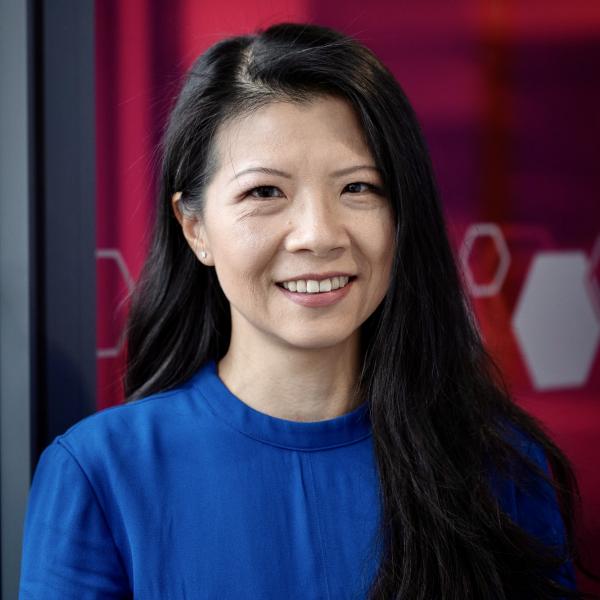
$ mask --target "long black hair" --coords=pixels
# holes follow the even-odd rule
[[[368,595],[373,599],[533,599],[594,597],[560,587],[554,575],[572,559],[583,572],[596,579],[582,564],[575,542],[575,509],[582,500],[572,465],[539,421],[515,404],[498,366],[483,346],[447,234],[429,156],[415,113],[394,76],[370,50],[352,38],[329,28],[305,23],[279,23],[253,34],[227,38],[211,46],[191,67],[169,117],[162,141],[157,213],[150,251],[132,298],[127,330],[126,398],[130,401],[178,386],[194,374],[207,359],[220,360],[227,350],[231,332],[230,309],[213,268],[202,265],[188,245],[170,204],[173,193],[181,191],[182,210],[202,214],[205,188],[216,168],[214,141],[218,126],[273,101],[305,102],[325,93],[343,98],[354,108],[382,177],[394,212],[396,251],[387,295],[361,328],[362,366],[357,386],[363,398],[368,398],[381,491],[382,515],[378,538],[383,553]],[[565,527],[565,546],[552,551],[510,520],[489,487],[489,467],[522,487],[536,474],[555,491]],[[515,427],[543,448],[555,477],[547,476],[509,438]]]

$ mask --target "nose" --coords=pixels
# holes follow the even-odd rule
[[[323,195],[314,195],[297,201],[290,217],[291,228],[286,238],[286,249],[291,252],[295,252],[303,250],[309,251],[317,256],[329,256],[332,251],[347,248],[349,243],[349,239],[342,212],[342,207]]]

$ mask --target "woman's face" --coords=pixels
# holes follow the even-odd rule
[[[393,211],[388,200],[380,191],[383,181],[362,135],[360,125],[349,103],[333,97],[322,97],[302,105],[283,102],[272,103],[242,119],[229,123],[219,131],[216,140],[219,167],[206,191],[203,216],[194,221],[184,220],[183,229],[189,243],[204,264],[214,266],[219,281],[231,307],[232,336],[241,335],[244,344],[265,343],[309,349],[329,347],[348,341],[379,305],[387,291],[394,249]],[[303,283],[291,284],[292,291],[286,290],[280,282],[311,280],[319,282],[335,272],[355,277],[345,287],[328,292],[329,282],[318,283],[318,294],[314,283],[308,283],[308,293],[302,293]],[[332,279],[332,288],[345,282]],[[206,250],[207,258],[201,258],[201,250]]]

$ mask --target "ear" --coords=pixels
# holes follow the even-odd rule
[[[202,221],[199,217],[186,214],[182,206],[181,200],[182,192],[176,192],[172,197],[172,206],[174,214],[182,228],[182,232],[187,242],[194,253],[203,264],[210,266],[214,266],[208,244],[205,227]],[[206,256],[202,257],[202,252],[206,252]]]

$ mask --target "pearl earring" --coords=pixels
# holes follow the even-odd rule
[[[205,252],[204,250],[200,252],[202,253],[200,254],[201,258],[205,259],[207,256],[206,250]]]

